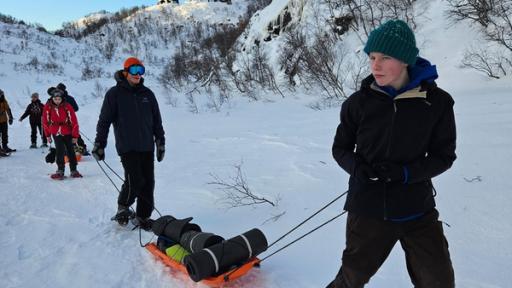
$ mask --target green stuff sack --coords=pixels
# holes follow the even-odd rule
[[[176,261],[180,263],[182,263],[184,257],[190,254],[189,252],[184,249],[181,245],[177,244],[170,247],[165,250],[167,256]]]

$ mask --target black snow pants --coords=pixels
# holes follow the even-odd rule
[[[55,142],[56,152],[56,159],[58,170],[65,171],[65,166],[64,155],[66,154],[68,156],[70,169],[71,171],[75,171],[77,168],[77,161],[74,149],[74,146],[72,142],[72,135],[66,135],[64,136],[60,135],[53,137]]]
[[[8,123],[6,122],[4,123],[0,123],[0,132],[1,136],[2,146],[4,149],[7,148],[8,140]]]
[[[154,157],[153,152],[129,152],[121,155],[121,160],[124,170],[125,180],[118,198],[118,205],[131,206],[137,198],[136,216],[142,218],[149,218],[154,208]]]
[[[46,144],[47,143],[47,139],[44,135],[44,131],[43,133],[41,122],[37,123],[38,122],[30,122],[31,130],[31,142],[32,144],[36,144],[37,142],[37,132],[39,131],[40,134],[42,139],[42,143]]]
[[[346,237],[346,246],[342,258],[342,265],[334,281],[329,284],[326,288],[362,288],[378,270],[390,253],[396,242],[399,241],[405,253],[407,269],[414,287],[419,288],[455,288],[454,273],[448,249],[448,243],[443,233],[442,222],[438,221],[439,212],[435,209],[418,219],[402,222],[395,222],[366,218],[349,213],[347,218]]]

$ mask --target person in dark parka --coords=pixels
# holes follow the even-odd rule
[[[31,128],[31,144],[30,148],[37,148],[37,131],[39,130],[41,137],[43,143],[41,147],[47,147],[47,139],[44,135],[42,128],[41,118],[44,106],[40,100],[38,92],[31,95],[31,103],[27,107],[24,113],[19,120],[21,123],[28,116]]]
[[[0,149],[4,154],[16,151],[15,149],[11,149],[8,145],[8,124],[12,126],[14,120],[11,109],[5,97],[4,91],[0,89],[0,133],[1,137],[2,145]]]
[[[148,230],[149,218],[154,208],[154,152],[156,143],[156,155],[159,162],[163,160],[165,151],[165,140],[161,117],[157,100],[152,91],[144,85],[143,75],[145,71],[142,61],[130,56],[124,63],[124,69],[114,73],[117,84],[106,93],[97,125],[97,132],[92,155],[99,161],[104,159],[105,155],[104,150],[106,146],[110,125],[113,124],[117,151],[120,155],[125,174],[125,181],[118,199],[118,211],[114,219],[122,225],[126,225],[131,215],[129,208],[137,198],[136,217],[137,224]]]
[[[343,104],[332,150],[335,161],[350,175],[348,193],[344,209],[348,211],[346,231],[346,245],[342,258],[342,265],[334,281],[327,286],[333,288],[363,287],[377,271],[398,241],[405,253],[408,272],[414,287],[451,288],[455,286],[453,269],[445,236],[435,208],[434,191],[431,179],[449,169],[456,158],[456,133],[452,97],[437,86],[434,80],[438,77],[436,68],[418,55],[414,34],[405,22],[398,20],[390,20],[371,32],[364,49],[369,56],[371,75],[362,81],[361,88],[349,97]]]

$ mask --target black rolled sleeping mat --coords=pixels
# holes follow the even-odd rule
[[[190,217],[183,219],[177,219],[170,215],[166,215],[161,217],[152,222],[151,230],[158,236],[164,236],[175,242],[179,243],[182,236],[184,232],[191,231],[196,231],[201,232],[201,228],[196,224],[189,222],[194,218]]]
[[[224,239],[223,237],[216,235],[212,233],[208,233],[195,231],[186,231],[182,236],[180,242],[181,246],[185,248],[188,252],[193,253],[222,242]]]
[[[249,259],[256,256],[265,251],[268,247],[268,243],[265,236],[260,230],[255,228],[240,235],[186,256],[183,260],[189,275],[193,281],[198,282],[208,277],[220,274],[226,272],[234,266],[242,264]]]

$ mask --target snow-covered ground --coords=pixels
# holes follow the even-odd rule
[[[316,111],[306,107],[312,99],[302,95],[271,101],[248,102],[242,98],[235,98],[220,113],[206,112],[193,115],[182,101],[177,108],[165,104],[165,94],[153,75],[148,75],[147,82],[159,98],[167,139],[167,153],[164,161],[156,164],[155,207],[162,213],[181,218],[191,216],[203,229],[229,238],[256,227],[263,230],[270,243],[315,211],[346,190],[348,177],[332,159],[330,149],[338,120],[338,108]],[[110,219],[116,208],[117,192],[91,157],[85,157],[78,167],[85,178],[53,181],[48,177],[57,167],[44,162],[45,149],[28,149],[30,131],[28,119],[21,123],[17,121],[29,101],[26,86],[43,94],[48,86],[64,81],[81,106],[78,114],[82,133],[93,139],[101,100],[90,96],[91,83],[80,82],[76,76],[46,79],[44,74],[15,71],[11,74],[9,58],[0,61],[0,89],[5,90],[16,120],[9,128],[10,146],[19,150],[11,156],[0,160],[0,268],[0,287],[202,287],[164,267],[139,245],[139,233],[118,227]],[[450,26],[438,11],[445,5],[437,0],[423,15],[421,28],[417,31],[421,54],[438,65],[440,77],[438,84],[454,96],[458,135],[457,160],[451,169],[434,180],[438,194],[436,199],[442,220],[451,226],[445,227],[456,275],[457,288],[505,288],[511,285],[510,265],[512,261],[512,203],[509,165],[512,161],[512,101],[510,97],[512,78],[490,80],[475,72],[458,68],[465,47],[472,44],[474,31],[460,25]],[[307,288],[323,287],[333,278],[339,267],[344,241],[345,216],[262,263],[262,267],[230,287]],[[279,199],[277,208],[266,205],[228,209],[222,202],[224,192],[207,183],[213,181],[212,173],[225,180],[237,175],[234,165],[241,164],[249,186],[254,192],[271,200]],[[403,253],[398,245],[367,287],[373,288],[411,287]],[[343,201],[335,204],[282,242],[285,243],[342,211]],[[120,174],[122,170],[111,136],[106,152],[108,164]],[[152,240],[151,233],[142,232],[142,242]],[[114,85],[113,79],[100,79],[104,85]],[[282,214],[276,222],[267,220]],[[281,246],[275,245],[265,256]],[[119,186],[116,176],[110,174]]]

